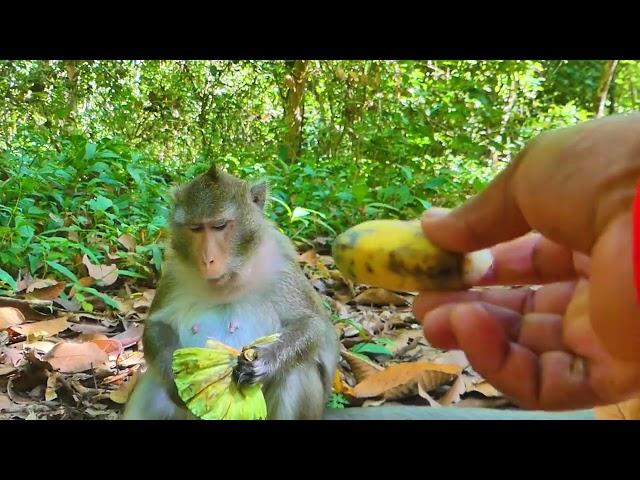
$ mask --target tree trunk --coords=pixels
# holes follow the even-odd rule
[[[614,77],[617,66],[619,62],[618,60],[607,60],[604,65],[602,76],[598,87],[596,103],[598,107],[597,108],[596,117],[603,117],[605,114],[607,99],[611,84]]]
[[[294,161],[299,157],[302,140],[301,135],[303,120],[303,102],[309,61],[298,60],[294,62],[287,62],[291,65],[290,70],[285,79],[288,88],[285,103],[284,117],[286,128],[286,132],[284,141],[287,151],[287,156],[289,163]]]
[[[78,87],[77,68],[80,62],[76,61],[64,61],[64,65],[67,75],[67,79],[66,81],[68,93],[67,102],[67,112],[65,120],[65,127],[69,132],[69,129],[75,127],[76,123],[76,119],[75,115],[78,107]]]

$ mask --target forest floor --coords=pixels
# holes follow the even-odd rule
[[[145,316],[155,293],[153,288],[137,288],[134,279],[124,279],[100,290],[117,302],[118,309],[109,309],[100,298],[91,299],[92,313],[82,312],[78,303],[59,297],[66,287],[64,282],[28,278],[21,280],[17,297],[0,297],[0,419],[117,419],[132,388],[145,366],[141,342]],[[331,257],[309,250],[300,255],[299,261],[309,279],[331,309],[334,323],[342,344],[342,356],[334,382],[334,394],[329,404],[335,408],[389,404],[498,408],[513,407],[499,392],[472,370],[463,352],[438,350],[429,345],[411,311],[412,296],[349,283],[336,270]],[[88,285],[100,275],[88,270]],[[74,298],[71,290],[67,298]]]

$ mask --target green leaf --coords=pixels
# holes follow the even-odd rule
[[[85,154],[83,160],[92,160],[94,157],[97,148],[96,144],[87,142],[85,146]]]
[[[133,166],[129,164],[128,163],[126,168],[128,172],[131,176],[136,184],[138,185],[142,185],[143,184],[141,176],[142,170]]]
[[[143,279],[147,279],[146,278],[145,276],[138,273],[127,270],[117,270],[118,275]]]
[[[54,261],[46,261],[47,264],[52,268],[69,279],[73,282],[77,283],[78,279],[75,274],[65,267]]]
[[[119,306],[117,302],[107,295],[95,289],[96,288],[88,287],[76,286],[77,291],[81,291],[89,293],[99,298],[105,302],[105,303],[113,308],[118,308]]]
[[[90,200],[88,203],[91,209],[95,211],[100,211],[104,212],[105,211],[113,206],[113,202],[109,199],[99,194],[95,199]]]
[[[368,353],[376,355],[382,355],[393,356],[393,353],[383,346],[373,343],[360,343],[351,348],[354,353],[362,353],[360,354]]]
[[[0,281],[2,281],[11,287],[11,289],[15,291],[17,287],[17,283],[13,278],[11,275],[1,268],[0,269]]]

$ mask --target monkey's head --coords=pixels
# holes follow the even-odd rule
[[[267,191],[266,182],[250,184],[224,172],[217,170],[214,165],[206,172],[188,183],[178,187],[173,192],[173,210],[171,216],[171,246],[178,260],[186,266],[194,268],[212,286],[228,285],[232,282],[260,243],[265,219],[263,213]]]

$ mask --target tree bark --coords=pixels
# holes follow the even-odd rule
[[[603,117],[605,114],[607,99],[619,60],[607,60],[604,65],[600,82],[598,88],[596,101],[597,107],[596,118]]]
[[[290,72],[286,75],[285,80],[288,88],[285,103],[284,117],[286,128],[286,132],[284,141],[287,151],[288,162],[294,162],[299,157],[302,142],[303,108],[303,102],[309,62],[300,60],[294,62],[290,62]]]

